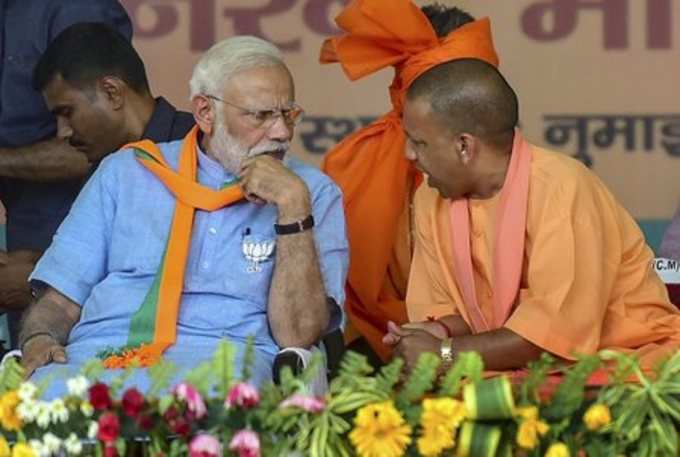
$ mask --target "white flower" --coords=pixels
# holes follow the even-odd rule
[[[32,382],[27,381],[22,383],[19,387],[18,391],[18,395],[22,402],[28,402],[34,399],[35,395],[37,391],[37,387]]]
[[[96,421],[92,421],[89,426],[88,431],[88,438],[91,439],[95,439],[97,436],[99,427],[97,422]]]
[[[64,439],[64,446],[66,450],[68,455],[78,455],[82,453],[82,448],[83,448],[82,444],[80,440],[75,433],[71,433],[65,441]]]
[[[84,395],[87,391],[90,385],[89,381],[83,376],[81,375],[74,378],[68,379],[66,383],[69,394],[80,397]]]
[[[62,440],[54,434],[47,432],[43,437],[43,443],[45,447],[50,455],[58,453],[61,448]]]
[[[37,457],[49,457],[50,453],[47,448],[42,442],[38,440],[33,439],[29,441],[29,444],[32,449],[35,453]]]
[[[51,421],[50,406],[45,402],[41,401],[37,402],[36,409],[37,409],[36,414],[36,422],[40,428],[47,428]]]
[[[54,424],[59,422],[66,423],[69,417],[69,412],[64,403],[62,399],[54,399],[50,405],[51,415],[51,419]]]
[[[91,403],[87,401],[83,401],[80,406],[80,410],[82,414],[86,417],[91,417],[94,412],[94,409]]]
[[[16,410],[18,415],[24,423],[30,423],[35,420],[38,413],[38,409],[36,401],[30,401],[28,402],[23,402],[18,405]]]

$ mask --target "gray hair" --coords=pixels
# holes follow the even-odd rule
[[[190,82],[190,98],[193,99],[196,95],[203,94],[215,95],[220,94],[228,80],[236,74],[253,68],[280,65],[285,66],[282,53],[276,46],[269,42],[253,36],[234,36],[226,39],[212,46],[201,58],[195,67]]]

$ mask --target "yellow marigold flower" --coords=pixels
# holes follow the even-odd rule
[[[12,457],[36,457],[36,455],[32,448],[28,444],[20,442],[16,444],[13,448],[12,453]]]
[[[568,447],[565,443],[561,442],[557,442],[552,444],[551,444],[546,453],[544,457],[570,457],[570,452]]]
[[[0,457],[10,457],[11,453],[10,452],[10,448],[4,436],[0,435]]]
[[[607,405],[603,404],[594,404],[588,408],[588,409],[584,415],[583,420],[587,428],[592,431],[597,430],[604,426],[608,425],[611,421],[611,414]]]
[[[448,432],[438,429],[434,430],[425,430],[422,436],[417,441],[417,445],[419,454],[426,457],[437,456],[441,454],[445,449],[452,448],[455,443],[453,436],[453,431]]]
[[[521,419],[516,438],[516,442],[521,448],[530,450],[535,448],[538,442],[540,436],[545,435],[549,429],[549,426],[545,422],[540,420],[538,414],[538,409],[534,406],[517,408],[517,414]]]
[[[22,425],[22,421],[16,413],[16,409],[20,401],[19,394],[15,391],[11,391],[4,394],[0,399],[0,423],[5,430],[12,431],[16,431],[20,429]]]
[[[442,398],[438,399],[425,399],[423,402],[423,412],[421,416],[421,424],[423,428],[423,433],[417,443],[420,454],[426,456],[434,456],[438,455],[445,449],[453,447],[455,443],[454,436],[455,430],[466,416],[466,409],[463,402],[449,398]]]
[[[350,435],[350,439],[360,457],[402,457],[406,448],[411,441],[411,429],[390,400],[384,402],[371,404],[363,407],[358,411],[354,422],[355,426]]]

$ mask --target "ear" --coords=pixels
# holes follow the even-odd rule
[[[476,156],[478,148],[478,142],[477,138],[467,133],[462,133],[457,136],[456,141],[456,146],[458,155],[460,160],[463,165],[469,165]]]
[[[114,110],[119,110],[125,105],[125,93],[128,88],[126,83],[118,77],[112,76],[105,76],[97,81],[97,88],[104,97],[111,105]]]
[[[216,118],[215,105],[209,98],[200,94],[193,97],[191,101],[193,115],[197,124],[203,133],[210,136],[213,132],[214,123]]]

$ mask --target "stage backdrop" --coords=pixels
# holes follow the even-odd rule
[[[657,244],[664,221],[670,217],[680,200],[680,99],[677,82],[680,78],[680,1],[668,0],[464,0],[440,2],[464,8],[477,17],[490,16],[502,70],[520,97],[522,127],[530,141],[576,156],[592,167],[630,211],[643,224],[652,244]],[[200,54],[218,40],[236,34],[254,34],[272,41],[282,48],[296,81],[297,99],[308,113],[296,131],[295,153],[311,162],[319,164],[325,152],[341,138],[388,109],[388,86],[392,76],[391,69],[351,84],[337,65],[318,65],[318,52],[323,39],[337,31],[333,19],[346,2],[342,0],[122,0],[135,25],[134,43],[145,61],[154,93],[166,97],[179,106],[188,109],[188,82],[191,71]]]

